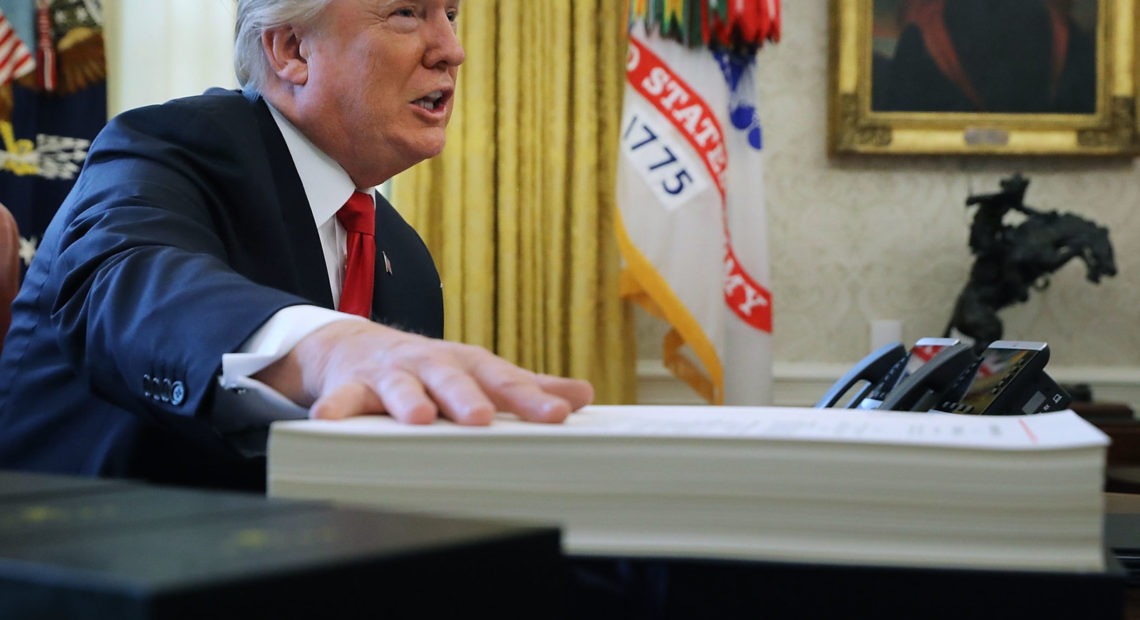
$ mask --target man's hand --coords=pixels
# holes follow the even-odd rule
[[[347,320],[330,323],[301,340],[290,353],[254,376],[302,406],[309,407],[311,418],[337,419],[358,415],[385,413],[405,423],[429,424],[440,415],[464,425],[489,425],[497,411],[511,412],[528,421],[562,423],[570,413],[592,402],[593,390],[588,382],[533,373],[518,367],[480,347],[427,338],[366,321]]]

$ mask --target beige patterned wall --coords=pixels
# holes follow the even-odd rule
[[[1002,311],[1006,338],[1048,341],[1056,376],[1109,375],[1140,386],[1140,172],[1132,159],[922,157],[829,159],[826,152],[828,49],[828,12],[825,0],[784,1],[784,39],[760,53],[761,111],[767,149],[766,178],[775,320],[773,340],[777,369],[799,363],[845,365],[860,359],[869,349],[869,321],[876,319],[902,320],[904,340],[941,334],[972,261],[966,240],[973,210],[963,205],[967,194],[998,191],[998,180],[1018,170],[1031,179],[1025,203],[1039,208],[1071,211],[1109,227],[1120,274],[1097,285],[1085,281],[1082,266],[1073,262],[1058,272],[1047,291],[1034,293],[1026,304]],[[639,314],[639,348],[642,359],[659,358],[661,326]]]

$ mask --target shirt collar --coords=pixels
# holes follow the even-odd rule
[[[344,205],[350,195],[357,189],[351,179],[341,166],[319,149],[291,123],[273,106],[265,101],[284,139],[301,181],[314,218],[315,225],[319,228],[333,218],[338,210]]]

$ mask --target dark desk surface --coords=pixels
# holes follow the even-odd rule
[[[1126,605],[1125,616],[1126,620],[1140,620],[1140,494],[1109,492],[1105,494],[1105,542],[1129,573],[1129,586],[1126,593]]]
[[[484,609],[514,617],[559,615],[565,580],[558,528],[337,507],[325,503],[272,500],[256,495],[208,492],[110,481],[36,476],[0,471],[0,618],[110,618],[160,620],[176,618],[293,618],[415,616],[427,617],[467,615],[471,609]]]
[[[27,477],[0,471],[0,618],[49,617],[147,619],[195,618],[456,617],[495,615],[510,617],[744,617],[801,618],[826,617],[1018,619],[1063,617],[1087,620],[1120,620],[1124,607],[1123,570],[1082,575],[714,561],[708,562],[572,558],[568,573],[560,555],[558,530],[548,527],[341,508],[317,502],[268,500],[260,496],[194,491],[94,480]],[[1106,500],[1114,511],[1140,510],[1140,496],[1109,495]]]

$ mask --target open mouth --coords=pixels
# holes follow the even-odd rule
[[[422,97],[411,102],[417,106],[429,111],[433,111],[445,104],[451,93],[440,90],[435,90]]]

